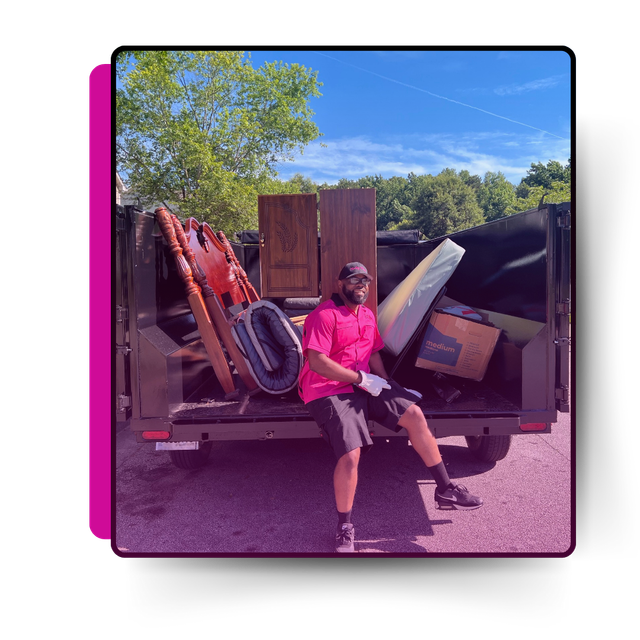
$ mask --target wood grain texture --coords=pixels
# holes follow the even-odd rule
[[[320,190],[321,271],[322,301],[329,299],[334,292],[339,292],[336,279],[343,266],[350,262],[357,261],[363,263],[373,278],[369,291],[369,296],[365,304],[377,316],[377,266],[375,189],[344,189],[340,190]]]
[[[175,259],[179,274],[185,284],[188,303],[196,320],[199,331],[215,373],[227,397],[232,397],[238,395],[230,369],[202,297],[200,288],[194,281],[191,269],[185,257],[175,232],[175,227],[168,211],[164,208],[158,208],[154,212],[160,228],[167,243],[171,254]]]
[[[207,223],[199,223],[195,218],[190,218],[185,221],[184,234],[190,249],[205,275],[208,284],[219,298],[224,308],[249,301],[249,294],[243,285],[241,276],[235,263],[228,258],[228,249],[213,231]]]
[[[209,284],[207,272],[201,267],[196,258],[196,250],[200,255],[201,259],[206,260],[213,250],[218,262],[210,261],[216,268],[212,275],[216,278],[218,288],[221,282],[225,284],[230,284],[235,296],[228,295],[230,300],[237,299],[242,301],[244,294],[235,278],[222,277],[221,271],[226,263],[226,270],[231,273],[232,269],[225,258],[223,264],[218,257],[225,254],[221,253],[224,247],[220,244],[220,250],[210,245],[207,252],[198,239],[198,234],[194,232],[196,221],[191,217],[185,226],[190,230],[189,235],[185,233],[180,222],[176,216],[171,216],[178,241],[196,282],[202,291],[204,303],[218,335],[225,347],[242,380],[250,393],[259,389],[231,333],[231,327],[226,317],[220,295],[221,291],[216,292]]]
[[[292,194],[262,195],[258,197],[260,250],[261,289],[263,297],[318,297],[317,196],[313,194]]]

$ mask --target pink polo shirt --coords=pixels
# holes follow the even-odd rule
[[[382,349],[384,344],[377,328],[374,313],[364,305],[359,306],[357,315],[347,307],[338,295],[334,294],[331,299],[319,305],[305,320],[303,332],[302,347],[305,360],[299,378],[299,393],[305,404],[319,398],[342,393],[353,393],[353,386],[349,383],[331,380],[312,371],[307,360],[307,350],[311,349],[323,354],[344,367],[353,371],[369,372],[369,361],[371,354]]]

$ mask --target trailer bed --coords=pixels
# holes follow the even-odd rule
[[[170,420],[227,421],[231,418],[259,420],[272,420],[276,418],[283,420],[297,420],[309,417],[307,410],[295,390],[282,395],[274,395],[263,392],[250,396],[243,392],[237,400],[225,400],[219,389],[212,385],[211,389],[202,390],[201,397],[198,401],[173,404],[170,408]],[[432,388],[425,388],[426,384],[418,379],[414,380],[414,386],[423,392],[423,398],[417,403],[426,415],[460,413],[477,415],[515,413],[519,411],[518,407],[483,383],[453,378],[449,378],[454,386],[461,391],[461,395],[449,404],[440,398]],[[425,379],[427,374],[421,374]]]

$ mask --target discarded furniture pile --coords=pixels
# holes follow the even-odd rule
[[[257,393],[283,394],[295,388],[303,362],[301,342],[304,319],[317,305],[337,291],[336,275],[344,264],[354,261],[364,263],[373,276],[366,304],[376,315],[391,376],[410,348],[414,358],[418,339],[421,345],[414,366],[433,371],[432,387],[449,403],[460,395],[447,378],[447,374],[481,381],[500,332],[475,310],[445,298],[445,285],[466,252],[449,238],[435,248],[378,304],[379,277],[376,248],[381,242],[418,244],[418,231],[376,232],[375,189],[334,189],[308,194],[258,196],[258,232],[244,231],[243,236],[252,235],[259,246],[259,296],[225,236],[191,217],[183,224],[163,207],[154,213],[185,288],[186,296],[216,376],[228,400]]]

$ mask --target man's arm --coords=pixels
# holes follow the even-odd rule
[[[371,355],[369,362],[369,366],[371,373],[383,378],[389,381],[390,377],[387,373],[385,368],[381,357],[380,352],[376,352]]]
[[[355,384],[360,384],[362,380],[360,373],[345,368],[334,361],[324,354],[308,348],[307,353],[307,357],[311,370],[328,379]],[[387,380],[390,378],[386,371],[379,352],[371,354],[369,362],[369,367],[372,374],[379,376]]]
[[[326,355],[311,349],[307,349],[307,359],[311,370],[327,379],[354,384],[359,384],[363,381],[359,372],[350,370],[344,367],[332,360]]]

